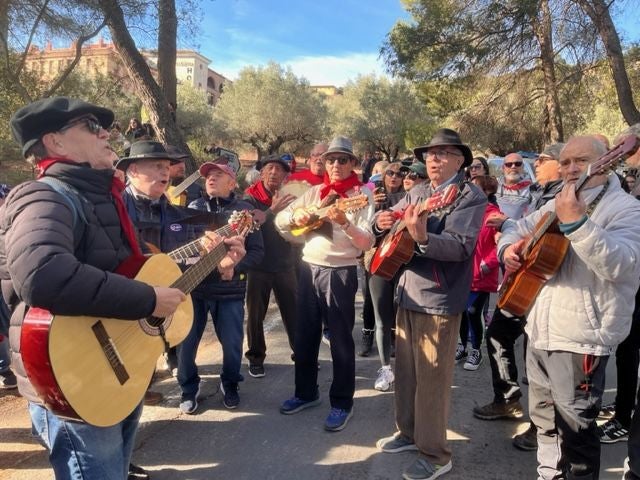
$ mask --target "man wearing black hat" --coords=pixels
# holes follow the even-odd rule
[[[472,153],[454,130],[440,129],[429,144],[415,149],[416,158],[425,160],[430,181],[414,187],[407,196],[388,211],[377,213],[373,232],[382,235],[392,227],[396,219],[395,212],[403,212],[407,230],[415,242],[413,256],[399,272],[396,295],[398,305],[396,347],[395,398],[395,414],[398,431],[392,436],[379,440],[377,444],[382,451],[390,453],[412,450],[420,452],[418,458],[404,473],[403,478],[410,480],[429,480],[440,476],[451,470],[451,451],[445,439],[455,352],[461,318],[471,285],[473,253],[487,202],[485,195],[475,186],[464,181],[464,168],[472,162]],[[440,214],[420,215],[420,207],[426,199],[442,191],[449,185],[458,185],[459,193],[450,207]]]
[[[85,478],[126,479],[141,409],[141,405],[120,423],[110,427],[96,427],[83,423],[68,421],[46,409],[22,367],[22,348],[30,339],[23,336],[20,342],[23,317],[28,307],[39,307],[60,315],[82,315],[133,320],[150,316],[165,317],[173,313],[186,296],[179,289],[150,286],[116,273],[123,263],[140,263],[142,254],[120,196],[123,186],[113,175],[114,152],[109,147],[107,129],[114,119],[112,111],[75,99],[57,97],[35,101],[16,112],[10,122],[14,137],[22,147],[23,155],[36,165],[45,181],[26,182],[14,188],[7,200],[0,229],[0,274],[3,294],[13,312],[11,330],[12,348],[20,392],[28,400],[33,427],[49,451],[49,458],[57,478],[75,478],[80,470]]]
[[[274,154],[261,159],[260,180],[247,189],[245,199],[255,207],[256,218],[261,224],[261,229],[266,254],[260,263],[249,270],[247,284],[247,339],[248,349],[245,355],[249,362],[249,374],[254,378],[265,377],[264,363],[266,351],[263,323],[269,304],[270,296],[272,289],[279,308],[290,346],[293,352],[296,317],[296,305],[297,287],[295,266],[297,253],[293,246],[278,233],[274,224],[274,219],[276,215],[294,201],[297,197],[279,191],[290,170],[289,164],[280,155]]]

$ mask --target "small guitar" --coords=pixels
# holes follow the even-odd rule
[[[555,212],[546,212],[535,226],[533,235],[526,243],[521,254],[522,260],[522,266],[516,271],[505,277],[498,293],[497,306],[517,316],[523,316],[528,313],[541,289],[556,273],[562,264],[568,250],[570,241],[559,230],[557,217]],[[640,144],[634,134],[626,137],[617,145],[589,166],[577,181],[575,185],[576,193],[580,191],[592,176],[604,174],[637,150]]]
[[[166,191],[165,194],[171,204],[179,206],[186,206],[186,201],[187,197],[185,193],[186,189],[190,187],[194,182],[200,178],[200,174],[198,170],[196,170],[182,181],[181,183],[176,186],[169,186]]]
[[[321,227],[325,221],[327,213],[331,208],[335,207],[344,212],[352,212],[366,207],[369,203],[369,199],[365,193],[351,197],[345,198],[340,198],[334,203],[328,206],[320,208],[314,206],[297,209],[306,211],[312,215],[310,220],[304,225],[290,225],[290,229],[293,236],[300,236]]]
[[[413,256],[415,242],[407,230],[404,222],[401,217],[393,226],[373,255],[371,263],[371,273],[390,280],[395,276],[401,266],[409,262]],[[457,197],[459,190],[457,184],[450,184],[442,191],[436,193],[423,202],[422,206],[420,206],[419,215],[430,214],[445,209],[451,205]]]
[[[30,308],[24,320],[21,333],[21,353],[26,372],[34,388],[49,410],[63,417],[80,420],[95,426],[112,426],[127,417],[140,402],[151,381],[157,359],[167,345],[174,346],[180,343],[190,331],[193,320],[192,302],[188,299],[181,303],[173,315],[166,318],[151,317],[130,321],[118,319],[54,315],[44,309]],[[172,258],[163,254],[153,255],[144,264],[134,279],[155,286],[170,286],[181,290],[188,295],[206,276],[214,270],[226,254],[225,244],[221,243],[183,273]],[[229,233],[244,236],[255,228],[252,216],[238,213],[230,218]]]

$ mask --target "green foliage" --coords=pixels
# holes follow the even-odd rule
[[[210,139],[215,129],[213,118],[213,111],[207,102],[206,93],[188,84],[178,84],[177,91],[178,109],[176,113],[178,126],[193,152],[201,152],[206,145],[211,143]]]
[[[397,80],[392,82],[383,77],[379,78],[371,75],[360,77],[354,81],[350,81],[344,88],[343,96],[334,97],[329,104],[330,112],[330,125],[334,135],[341,134],[351,137],[359,150],[381,151],[389,158],[397,158],[399,153],[426,141],[433,130],[434,120],[418,97],[414,88],[405,81]]]
[[[297,78],[289,69],[284,69],[277,64],[271,62],[268,66],[255,68],[249,67],[241,71],[238,78],[232,85],[226,86],[224,93],[214,111],[215,127],[219,137],[223,137],[233,140],[237,147],[248,144],[256,149],[259,156],[281,150],[295,150],[302,143],[308,145],[323,138],[326,108],[319,95],[310,89],[306,80]]]

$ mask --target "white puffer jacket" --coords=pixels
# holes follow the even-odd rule
[[[535,348],[549,351],[558,350],[597,355],[610,355],[615,346],[625,339],[630,331],[635,295],[640,283],[640,202],[622,190],[618,178],[613,174],[609,179],[609,187],[590,217],[581,227],[566,236],[571,243],[566,257],[558,272],[542,289],[527,318],[526,330],[530,342]],[[508,222],[498,245],[498,251],[502,254],[507,246],[532,233],[536,224],[545,211],[555,211],[555,199],[539,210],[516,222]],[[588,204],[596,197],[602,186],[582,191],[583,197]]]

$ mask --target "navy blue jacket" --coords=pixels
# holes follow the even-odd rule
[[[244,299],[246,291],[246,275],[247,271],[259,265],[263,258],[264,250],[262,235],[259,230],[248,234],[245,240],[246,255],[234,269],[234,278],[229,281],[223,281],[217,270],[208,276],[192,293],[193,297],[210,300],[223,299],[227,300],[236,299]],[[217,197],[210,199],[204,195],[190,204],[188,208],[218,214],[226,222],[234,211],[253,210],[254,206],[245,201],[240,199],[232,192],[228,198]]]

